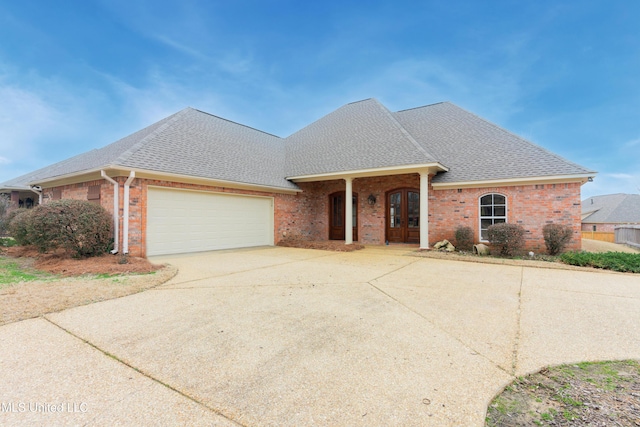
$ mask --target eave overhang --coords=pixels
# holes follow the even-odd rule
[[[568,175],[560,175],[529,177],[510,178],[506,179],[470,181],[458,182],[446,182],[442,183],[432,182],[432,187],[436,190],[454,189],[463,188],[475,188],[524,185],[545,184],[576,183],[584,184],[594,177],[596,173]]]
[[[110,177],[114,178],[120,176],[127,177],[131,171],[135,172],[137,178],[201,185],[220,187],[237,189],[290,194],[295,194],[303,191],[296,188],[287,188],[250,183],[246,183],[217,179],[199,177],[187,175],[155,171],[116,165],[110,165],[99,168],[92,169],[32,182],[30,185],[38,185],[47,188],[84,182],[103,179],[100,174],[103,169]]]
[[[287,177],[286,179],[293,182],[306,182],[323,181],[348,178],[357,178],[381,176],[406,174],[413,173],[424,173],[435,174],[448,171],[447,167],[439,163],[433,163],[414,165],[407,165],[387,167],[355,170],[330,172],[326,173]]]
[[[0,186],[0,192],[5,191],[31,191],[31,188],[28,186]]]

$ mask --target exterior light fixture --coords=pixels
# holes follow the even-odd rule
[[[376,199],[375,195],[371,194],[368,197],[368,202],[371,206],[375,205],[376,201]]]

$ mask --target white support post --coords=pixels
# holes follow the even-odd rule
[[[429,195],[429,172],[420,172],[420,209],[419,213],[420,231],[420,249],[429,249],[429,221],[428,219],[429,203],[428,199]]]
[[[353,244],[353,199],[352,182],[352,178],[345,178],[346,183],[345,196],[345,245]]]

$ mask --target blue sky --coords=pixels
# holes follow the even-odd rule
[[[640,2],[634,0],[516,1],[288,1],[106,0],[28,1],[0,0],[0,182],[90,149],[103,146],[188,106],[284,137],[346,103],[374,97],[394,111],[448,100],[575,162],[599,172],[594,182],[582,186],[582,197],[618,192],[640,193]]]

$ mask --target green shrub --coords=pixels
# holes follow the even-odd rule
[[[455,233],[456,249],[466,251],[470,251],[473,249],[474,237],[473,228],[466,226],[460,226],[456,228]]]
[[[516,255],[524,246],[524,228],[516,224],[500,223],[489,226],[487,232],[488,239],[492,246],[494,246],[498,248],[500,256],[504,256],[508,257]]]
[[[33,210],[21,209],[12,210],[6,217],[8,225],[7,230],[10,236],[14,238],[18,245],[29,245],[30,243],[28,233],[28,224],[30,221]]]
[[[18,245],[14,238],[8,237],[0,237],[0,247],[10,247]]]
[[[548,224],[543,227],[543,235],[546,247],[549,255],[556,255],[560,254],[571,240],[574,232],[570,226],[558,224]]]
[[[112,226],[112,219],[109,213],[99,205],[85,201],[77,200],[56,200],[32,209],[15,217],[11,223],[11,235],[22,245],[28,244],[36,247],[39,251],[44,252],[59,248],[63,248],[71,252],[74,256],[81,257],[95,256],[107,252],[111,242]]]
[[[598,253],[594,253],[580,251],[576,252],[566,252],[560,255],[561,261],[567,264],[581,266],[588,266],[596,268],[607,269],[615,271],[624,272],[640,273],[640,254],[616,252]]]

